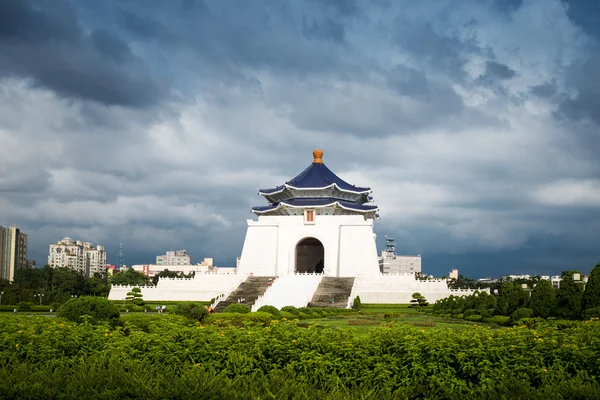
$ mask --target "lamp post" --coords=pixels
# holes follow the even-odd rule
[[[39,293],[34,296],[39,298],[39,303],[41,306],[43,296],[45,295],[43,294],[39,294]]]
[[[5,293],[3,292],[4,291],[0,292],[0,306],[2,303],[2,295]]]

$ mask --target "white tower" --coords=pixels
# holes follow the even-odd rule
[[[284,184],[272,189],[261,189],[259,193],[269,202],[269,206],[255,207],[251,211],[258,216],[258,221],[248,220],[248,228],[237,273],[261,276],[280,276],[296,273],[322,273],[326,276],[348,277],[380,275],[373,224],[378,208],[371,201],[371,189],[353,186],[338,177],[322,163],[322,150],[315,150],[313,163],[296,177]]]

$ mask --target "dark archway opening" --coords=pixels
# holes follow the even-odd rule
[[[322,273],[324,269],[324,248],[322,243],[318,240],[314,238],[306,238],[299,242],[296,247],[296,272],[301,273]]]

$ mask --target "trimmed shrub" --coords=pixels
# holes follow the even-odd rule
[[[595,308],[590,308],[585,310],[583,314],[583,315],[585,319],[598,318],[600,317],[600,307],[593,307]]]
[[[356,297],[353,302],[352,309],[356,310],[356,311],[360,310],[361,306],[361,301],[359,296],[356,296]]]
[[[526,308],[520,308],[516,310],[511,314],[511,322],[515,322],[521,319],[528,318],[532,318],[534,313],[532,309]]]
[[[474,315],[465,316],[465,320],[473,322],[477,322],[482,321],[482,316],[477,314],[472,314]]]
[[[300,312],[299,314],[299,318],[302,319],[309,319],[313,318],[312,315],[307,314],[303,312]]]
[[[276,307],[268,305],[266,305],[261,307],[256,311],[259,312],[264,312],[268,313],[272,315],[276,318],[281,318],[281,313]]]
[[[305,307],[300,307],[302,308],[298,308],[299,313],[303,313],[305,314],[312,315],[314,310],[313,308]]]
[[[236,303],[235,303],[228,305],[223,312],[226,313],[233,313],[246,314],[251,312],[251,308],[248,305]]]
[[[269,326],[273,318],[273,314],[262,312],[255,312],[253,313],[227,313],[211,314],[206,318],[205,323],[215,325],[221,327],[231,326],[238,327],[242,327],[246,325],[259,325],[264,327]]]
[[[57,315],[68,320],[79,323],[84,322],[84,316],[88,316],[87,320],[92,324],[103,322],[108,322],[115,326],[119,321],[119,311],[117,306],[105,298],[99,297],[80,297],[73,298],[59,307]]]
[[[208,311],[205,306],[199,303],[189,302],[184,302],[177,305],[173,311],[177,315],[181,315],[186,317],[192,320],[202,322],[208,315]]]
[[[27,302],[20,302],[16,304],[16,306],[17,310],[22,311],[28,311],[32,309],[33,303]]]
[[[281,312],[287,312],[295,315],[298,316],[300,311],[295,307],[293,306],[286,306],[281,309]]]
[[[292,320],[300,318],[298,314],[293,314],[289,312],[283,311],[281,311],[281,317],[283,318],[287,318],[288,320]]]

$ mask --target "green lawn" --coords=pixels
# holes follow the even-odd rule
[[[320,325],[338,329],[350,329],[360,333],[367,333],[376,327],[392,323],[396,325],[412,325],[423,329],[444,328],[458,329],[473,325],[472,322],[425,314],[416,310],[418,309],[399,306],[392,307],[388,305],[380,308],[374,307],[361,308],[359,314],[345,315],[339,315],[307,320],[302,321],[314,325]],[[388,314],[386,319],[384,314]]]

